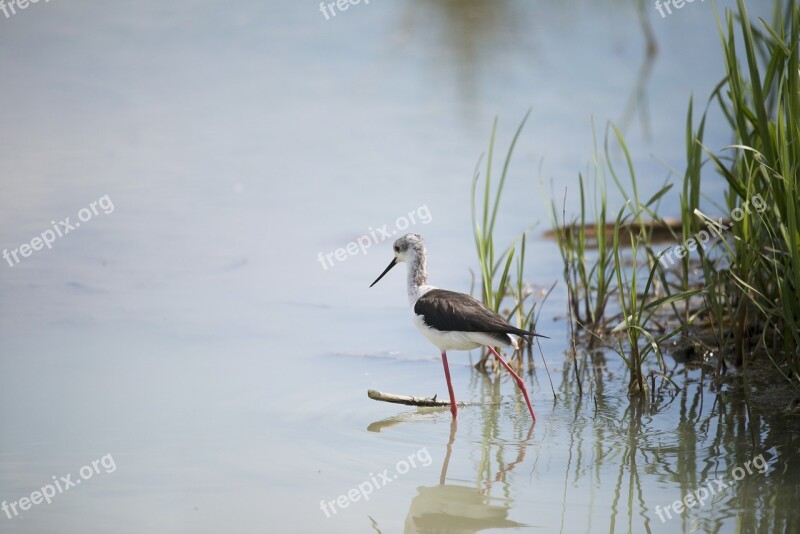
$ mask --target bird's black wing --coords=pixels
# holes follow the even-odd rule
[[[501,340],[504,334],[512,334],[527,337],[539,335],[514,327],[499,315],[469,295],[441,289],[435,289],[426,293],[418,299],[414,307],[414,313],[423,316],[426,325],[441,331],[481,332],[496,336]]]

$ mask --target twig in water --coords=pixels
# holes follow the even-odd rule
[[[427,407],[437,407],[450,406],[450,400],[438,400],[436,395],[431,398],[402,395],[382,392],[370,389],[368,392],[368,397],[374,400],[400,404]],[[498,405],[503,403],[499,402],[477,403],[459,401],[456,406],[489,405]]]

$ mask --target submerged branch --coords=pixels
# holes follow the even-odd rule
[[[431,398],[402,395],[382,392],[370,389],[367,393],[370,399],[392,403],[425,407],[439,407],[450,406],[450,400],[438,400],[436,394]],[[503,403],[497,402],[484,403],[462,402],[456,402],[457,406],[488,405],[498,405]]]

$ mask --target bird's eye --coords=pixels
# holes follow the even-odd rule
[[[394,247],[394,251],[397,252],[399,252],[400,248],[399,246],[395,245]]]

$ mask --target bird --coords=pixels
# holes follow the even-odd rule
[[[370,286],[375,286],[396,264],[407,262],[407,288],[409,304],[412,311],[414,325],[428,340],[440,350],[450,401],[450,408],[453,419],[457,418],[457,405],[452,384],[447,356],[447,350],[472,350],[485,345],[499,362],[512,376],[523,395],[532,418],[536,419],[525,384],[520,377],[497,352],[494,347],[519,347],[515,336],[527,339],[546,336],[512,326],[502,317],[471,296],[461,293],[438,288],[428,284],[426,247],[420,234],[409,233],[395,240],[393,247],[394,257],[386,268]]]

